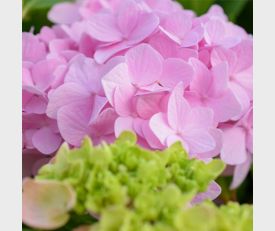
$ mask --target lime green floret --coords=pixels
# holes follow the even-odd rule
[[[103,144],[94,147],[87,137],[80,148],[70,150],[67,145],[63,145],[52,162],[41,168],[36,179],[41,180],[56,180],[71,185],[77,196],[77,201],[73,211],[79,214],[83,214],[88,211],[94,216],[99,218],[99,222],[94,225],[92,230],[105,231],[137,231],[142,230],[146,231],[193,230],[212,231],[216,230],[227,231],[229,226],[233,224],[239,227],[241,217],[244,217],[244,227],[248,227],[245,222],[252,212],[252,207],[241,207],[234,204],[218,209],[210,202],[190,208],[190,202],[197,193],[206,191],[209,183],[217,177],[224,169],[224,164],[219,160],[213,160],[207,164],[199,160],[190,159],[180,143],[176,143],[164,151],[154,151],[143,149],[136,144],[136,136],[129,132],[125,132],[111,145]],[[242,227],[233,230],[251,230]],[[205,221],[200,223],[200,219]]]
[[[219,160],[214,160],[207,164],[199,160],[193,159],[189,159],[187,154],[180,144],[176,143],[169,148],[163,151],[153,151],[143,149],[136,144],[136,139],[135,135],[129,132],[125,132],[112,145],[103,144],[99,146],[93,146],[90,140],[87,137],[80,148],[71,150],[65,145],[60,149],[54,161],[41,169],[36,179],[53,179],[69,183],[77,193],[77,205],[74,211],[81,212],[87,210],[99,215],[105,209],[114,205],[130,208],[134,211],[141,212],[150,219],[154,219],[157,214],[156,210],[165,213],[164,207],[167,208],[161,201],[154,198],[159,197],[167,197],[166,203],[170,204],[171,207],[176,206],[182,206],[184,201],[191,199],[196,193],[206,191],[208,184],[220,174],[224,167],[223,163]],[[170,198],[171,193],[176,198]]]
[[[94,147],[87,137],[80,148],[70,150],[66,144],[61,147],[53,161],[41,168],[36,178],[38,180],[52,180],[61,182],[71,185],[76,194],[76,203],[73,209],[78,214],[86,214],[87,210],[92,216],[98,217],[98,221],[91,226],[91,231],[210,231],[252,231],[252,207],[247,205],[241,206],[234,203],[218,208],[211,202],[207,202],[191,207],[189,203],[197,193],[206,191],[209,183],[217,177],[224,169],[224,164],[219,160],[213,160],[207,164],[199,160],[190,159],[179,142],[162,151],[155,151],[143,149],[136,144],[136,136],[129,132],[124,132],[112,145],[103,144]]]

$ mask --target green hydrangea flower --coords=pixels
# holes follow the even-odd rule
[[[53,160],[41,168],[35,180],[40,181],[51,180],[69,186],[75,191],[76,199],[72,212],[80,215],[88,212],[93,216],[98,218],[98,222],[92,225],[91,231],[181,231],[185,230],[190,231],[226,231],[251,230],[252,224],[252,208],[248,206],[240,206],[234,203],[219,209],[211,202],[207,202],[191,207],[190,202],[197,193],[206,191],[208,185],[224,170],[224,164],[219,160],[214,160],[206,164],[202,160],[190,159],[179,142],[162,151],[153,151],[143,149],[136,144],[136,136],[129,132],[125,132],[111,145],[103,144],[95,147],[87,137],[80,148],[70,150],[66,144],[62,146]],[[84,230],[90,230],[86,226]]]

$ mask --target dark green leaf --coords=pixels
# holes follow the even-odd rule
[[[250,0],[216,0],[216,3],[222,6],[225,12],[228,16],[230,20],[234,22],[240,14],[248,2]]]
[[[177,1],[180,2],[183,6],[184,8],[193,10],[194,11],[199,15],[200,15],[206,12],[209,8],[214,2],[216,0],[181,0]]]

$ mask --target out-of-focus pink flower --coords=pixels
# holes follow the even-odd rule
[[[51,230],[59,228],[66,224],[70,217],[68,213],[74,206],[76,202],[76,196],[74,191],[70,185],[61,182],[46,180],[41,181],[28,178],[25,178],[23,182],[22,207],[22,219],[25,224],[30,226],[34,228],[41,229]]]

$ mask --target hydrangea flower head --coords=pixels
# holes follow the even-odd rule
[[[72,146],[78,147],[86,134],[96,143],[103,141],[111,142],[125,130],[136,132],[139,145],[150,149],[162,150],[179,140],[191,156],[208,162],[215,156],[235,167],[232,187],[238,186],[246,176],[252,161],[252,146],[253,128],[252,124],[253,96],[253,38],[240,27],[230,22],[220,6],[214,5],[203,16],[196,16],[192,11],[184,9],[177,3],[171,0],[81,0],[74,2],[56,4],[49,13],[49,19],[56,23],[53,27],[43,27],[39,34],[23,33],[23,98],[23,145],[24,153],[36,152],[52,156],[64,140]],[[208,190],[219,191],[214,186]]]

